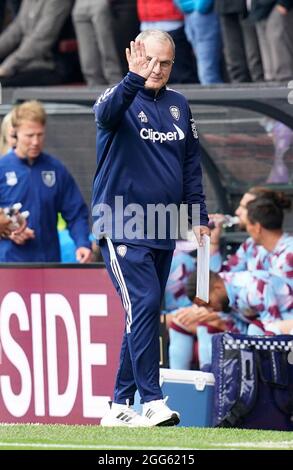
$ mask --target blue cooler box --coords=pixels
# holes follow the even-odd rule
[[[214,386],[215,380],[213,374],[190,370],[160,369],[160,381],[164,397],[168,396],[167,405],[180,413],[180,426],[212,427],[213,404],[214,394]],[[141,411],[140,398],[138,392],[135,397],[135,401],[134,408],[139,412]]]

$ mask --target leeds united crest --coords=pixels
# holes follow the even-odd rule
[[[50,187],[54,186],[54,185],[56,181],[56,176],[55,171],[42,171],[42,178],[43,182],[46,186]]]
[[[117,253],[122,257],[124,257],[126,254],[127,250],[127,246],[123,245],[119,245],[117,248]]]
[[[171,106],[169,109],[171,114],[174,119],[178,121],[180,117],[180,111],[178,107],[176,106]]]

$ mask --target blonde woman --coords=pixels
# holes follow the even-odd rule
[[[9,112],[9,113],[5,115],[2,121],[0,131],[0,156],[2,156],[9,152],[10,150],[16,146],[16,137],[15,130],[12,125],[12,111]]]

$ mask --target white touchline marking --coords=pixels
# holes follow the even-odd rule
[[[214,446],[229,447],[242,447],[263,448],[284,448],[293,449],[293,440],[291,441],[272,441],[250,442],[242,442],[220,443],[213,443]]]
[[[71,444],[57,444],[37,443],[27,442],[29,443],[21,442],[23,443],[11,442],[0,442],[0,447],[25,447],[48,448],[63,448],[78,449],[109,450],[113,449],[124,450],[185,450],[199,450],[192,448],[170,447],[161,447],[141,446],[139,447],[135,446],[131,446],[107,445],[106,443],[102,445],[93,445]]]
[[[194,450],[203,450],[205,447],[197,448],[166,447],[139,446],[141,447],[133,446],[111,445],[106,443],[102,445],[89,445],[75,444],[67,443],[69,444],[42,443],[24,442],[20,443],[14,442],[0,442],[0,447],[26,447],[45,448],[64,448],[77,449],[108,450],[114,449],[123,450]],[[260,443],[252,442],[216,443],[209,443],[208,446],[215,447],[228,447],[233,449],[238,447],[255,448],[272,448],[293,449],[293,441],[283,441],[279,442],[273,441],[258,442]]]

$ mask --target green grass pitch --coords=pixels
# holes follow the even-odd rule
[[[59,449],[80,450],[113,450],[117,449],[126,450],[142,449],[146,450],[199,449],[264,449],[293,450],[293,433],[289,432],[231,429],[216,429],[187,427],[153,428],[103,428],[98,426],[37,425],[33,424],[22,425],[18,424],[13,425],[0,424],[0,449],[22,449],[55,450]]]

